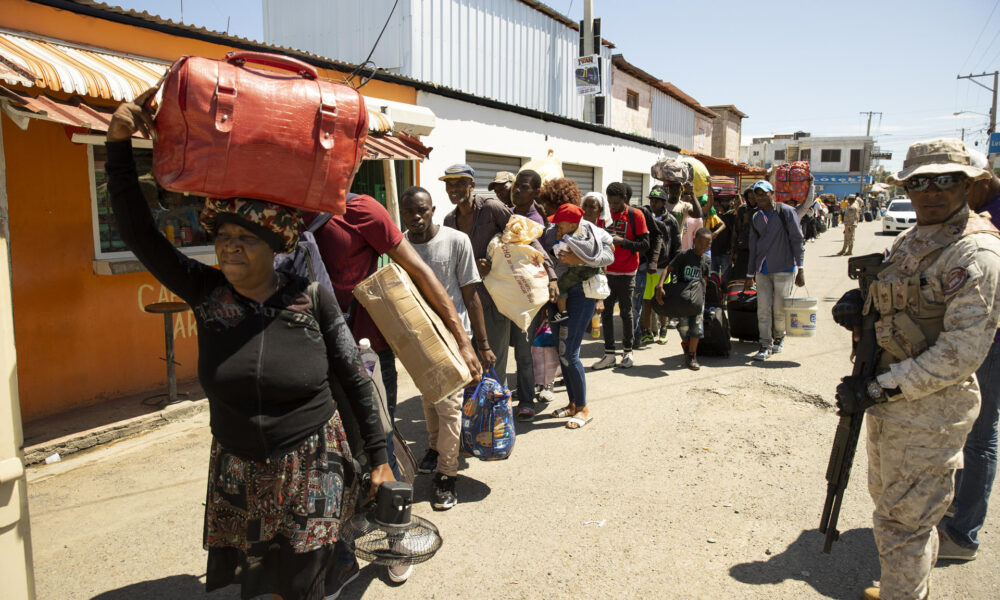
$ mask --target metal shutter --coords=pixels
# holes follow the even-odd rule
[[[586,194],[592,191],[601,191],[594,189],[594,168],[587,166],[563,163],[562,168],[565,177],[574,180],[579,188],[582,194]]]
[[[642,173],[628,172],[623,172],[622,178],[622,182],[630,186],[632,190],[632,201],[637,204],[640,205],[645,203],[646,194],[644,192],[643,186],[644,178]]]
[[[483,196],[496,198],[495,194],[486,188],[493,181],[497,172],[505,171],[517,174],[522,164],[522,158],[466,151],[466,162],[475,172],[475,193]]]

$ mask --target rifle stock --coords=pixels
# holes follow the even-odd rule
[[[861,430],[864,412],[852,415],[840,416],[826,472],[827,492],[819,530],[825,534],[823,553],[831,553],[833,542],[839,538],[837,523],[845,489],[849,479]],[[862,320],[860,340],[854,343],[854,364],[851,375],[867,377],[876,376],[880,351],[875,338],[875,323],[879,317],[872,309]],[[849,259],[848,274],[850,278],[858,281],[863,300],[867,301],[870,285],[884,267],[882,254],[870,254]]]

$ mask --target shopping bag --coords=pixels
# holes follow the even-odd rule
[[[558,355],[558,352],[555,346],[531,346],[531,354],[533,366],[534,382],[536,386],[547,386],[552,384],[561,372],[561,366]]]
[[[506,459],[511,455],[515,440],[514,419],[511,404],[511,392],[498,379],[494,369],[490,368],[489,372],[483,376],[478,385],[466,388],[463,401],[461,436],[461,451],[486,461]]]
[[[491,270],[484,278],[484,284],[500,313],[509,318],[522,331],[526,332],[539,308],[549,301],[548,276],[544,266],[545,257],[542,253],[529,245],[531,241],[538,238],[543,232],[543,226],[520,215],[513,215],[510,219],[503,233],[495,236],[488,246],[487,253],[491,261]]]

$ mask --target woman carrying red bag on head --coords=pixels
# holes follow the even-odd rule
[[[130,142],[136,129],[148,134],[154,129],[151,117],[141,107],[156,90],[148,90],[131,103],[121,105],[112,117],[107,136],[109,191],[122,240],[158,280],[192,307],[198,325],[199,379],[208,397],[213,437],[205,515],[204,546],[208,553],[206,591],[241,583],[243,598],[276,593],[286,600],[320,600],[338,592],[358,571],[336,569],[334,548],[341,526],[352,514],[358,493],[373,495],[381,483],[394,479],[387,464],[386,443],[360,355],[335,299],[326,289],[293,275],[273,271],[274,255],[294,248],[302,225],[297,210],[249,198],[208,199],[201,218],[206,230],[214,234],[219,270],[183,255],[157,230],[140,189]],[[360,491],[338,406],[352,410],[373,466],[370,489]]]

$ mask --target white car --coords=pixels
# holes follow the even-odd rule
[[[900,233],[915,225],[917,220],[911,201],[908,199],[893,199],[887,209],[883,219],[883,233]]]

